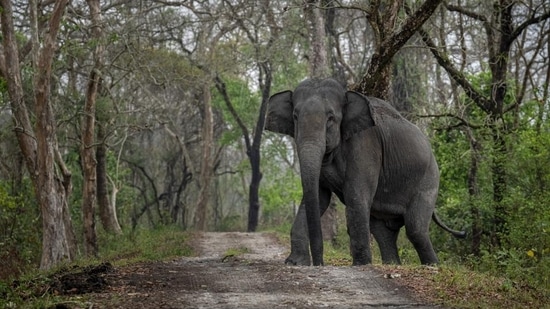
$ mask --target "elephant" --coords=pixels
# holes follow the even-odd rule
[[[302,200],[291,230],[291,253],[286,260],[286,264],[323,266],[323,242],[320,218],[328,206],[333,192],[345,206],[346,222],[353,265],[371,264],[370,233],[379,245],[383,263],[400,263],[396,242],[399,231],[404,225],[407,236],[415,248],[422,264],[437,264],[438,260],[429,237],[429,226],[432,219],[441,227],[457,237],[465,237],[465,232],[452,230],[442,223],[435,213],[435,207],[439,184],[439,170],[428,139],[417,126],[407,120],[387,102],[352,91],[347,91],[337,80],[329,79],[308,79],[300,83],[294,91],[288,90],[274,94],[269,98],[265,129],[293,137],[297,148],[303,193]]]

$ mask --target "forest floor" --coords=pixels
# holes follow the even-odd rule
[[[427,299],[422,297],[422,289],[413,292],[414,282],[399,274],[385,272],[383,267],[371,266],[335,266],[313,267],[287,266],[283,262],[289,249],[281,244],[273,233],[196,233],[192,240],[192,247],[197,256],[174,259],[170,261],[142,263],[119,267],[104,264],[101,268],[90,269],[88,273],[98,273],[94,278],[73,278],[72,282],[88,282],[99,287],[96,291],[82,295],[82,287],[76,286],[71,287],[71,280],[67,280],[61,293],[74,292],[80,300],[57,305],[57,308],[76,308],[83,304],[87,308],[370,308],[374,307],[393,308],[438,308],[429,304]]]

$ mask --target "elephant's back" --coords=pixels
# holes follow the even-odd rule
[[[378,187],[376,196],[382,200],[386,200],[398,197],[406,200],[420,191],[431,190],[437,190],[439,183],[439,173],[437,163],[428,139],[417,126],[407,121],[400,121],[390,125],[378,127],[378,135],[380,136],[382,151],[382,165]]]

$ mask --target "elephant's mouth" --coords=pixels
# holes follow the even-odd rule
[[[334,158],[334,151],[332,150],[328,151],[327,151],[324,156],[322,162],[322,166],[325,166],[331,164]]]

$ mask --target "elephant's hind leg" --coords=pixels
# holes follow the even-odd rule
[[[386,220],[382,220],[371,216],[370,221],[370,229],[375,239],[378,244],[380,251],[383,264],[401,264],[401,262],[398,253],[398,249],[396,244],[400,228],[403,226],[403,222],[402,218],[398,219],[399,222],[393,221],[391,225],[388,225]]]
[[[407,211],[404,217],[407,237],[410,240],[418,254],[421,263],[425,265],[433,265],[438,264],[438,260],[429,236],[429,226],[431,221],[431,217],[434,210],[435,198],[426,198],[421,194],[419,194],[407,209]]]

